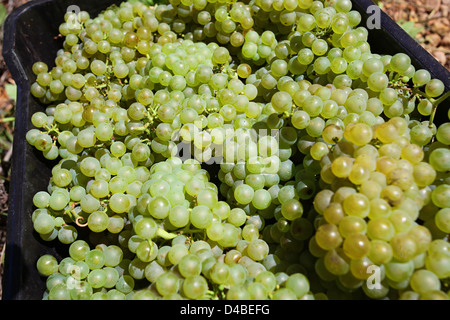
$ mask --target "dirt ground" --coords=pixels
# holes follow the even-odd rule
[[[408,31],[428,51],[443,65],[450,70],[450,18],[449,14],[450,8],[450,0],[384,0],[380,2],[384,11],[389,14],[392,19],[396,21]]]
[[[382,0],[377,2],[387,14],[397,22],[443,65],[450,71],[450,21],[449,16],[450,0]],[[2,296],[2,277],[8,208],[8,193],[10,178],[10,171],[12,151],[12,143],[14,131],[13,120],[15,108],[15,101],[9,95],[7,88],[13,87],[14,82],[0,54],[0,300]],[[30,0],[2,0],[1,4],[6,8],[6,13],[10,13],[15,8]],[[0,51],[3,35],[3,30],[1,27],[0,42]]]

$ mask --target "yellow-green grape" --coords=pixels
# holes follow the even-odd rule
[[[343,240],[336,225],[332,224],[323,224],[318,228],[316,232],[315,239],[317,243],[322,249],[327,250],[332,250],[338,248],[341,244]]]
[[[345,238],[343,245],[344,253],[352,259],[356,260],[361,259],[367,255],[370,249],[371,244],[369,240],[366,235],[358,233],[354,233]]]
[[[335,159],[334,159],[331,165],[331,169],[333,173],[336,177],[342,178],[346,178],[350,174],[353,164],[353,159],[347,156],[341,156]]]
[[[367,217],[369,213],[370,208],[369,205],[369,199],[364,195],[360,193],[354,193],[345,198],[342,204],[345,214],[349,215],[350,216],[357,216],[363,218]]]
[[[370,249],[367,256],[374,264],[380,265],[388,263],[393,257],[393,252],[392,248],[389,243],[389,242],[381,240],[371,240],[371,244]]]

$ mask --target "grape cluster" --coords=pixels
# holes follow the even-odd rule
[[[36,208],[31,216],[35,232],[45,241],[58,241],[68,246],[68,256],[59,261],[48,254],[37,260],[37,270],[47,277],[45,299],[335,299],[339,298],[404,299],[449,299],[450,259],[448,237],[450,230],[450,124],[434,124],[437,107],[449,97],[442,82],[423,69],[416,70],[407,54],[383,55],[372,52],[359,12],[352,10],[351,0],[324,1],[312,0],[241,1],[172,0],[150,7],[140,2],[124,2],[92,17],[86,12],[66,14],[58,32],[64,37],[63,48],[58,51],[54,68],[38,61],[32,66],[36,77],[29,91],[46,109],[33,114],[26,140],[54,164],[47,190],[37,192],[32,201]],[[375,287],[371,285],[373,269],[379,277]]]

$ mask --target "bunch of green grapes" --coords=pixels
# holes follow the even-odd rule
[[[69,256],[59,260],[46,254],[37,263],[38,272],[47,277],[46,299],[334,299],[338,298],[405,299],[448,299],[450,211],[450,147],[450,127],[448,121],[435,125],[436,109],[444,107],[449,95],[441,79],[433,79],[427,69],[416,70],[407,54],[384,55],[372,52],[366,28],[349,0],[325,1],[313,0],[242,1],[173,0],[150,7],[141,2],[125,2],[108,8],[93,18],[87,12],[67,13],[59,31],[65,41],[52,66],[38,61],[32,66],[36,78],[29,91],[44,107],[33,115],[26,140],[53,165],[47,190],[38,191],[33,198],[35,209],[31,216],[35,232],[46,242],[57,241],[69,246]],[[371,286],[372,270],[379,270],[378,287]]]

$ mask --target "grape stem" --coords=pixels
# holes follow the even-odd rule
[[[81,227],[85,227],[89,224],[87,222],[83,224],[83,223],[80,222],[86,219],[78,214],[75,209],[77,203],[76,202],[72,202],[70,205],[70,209],[65,210],[65,212],[64,213],[68,215],[75,223],[77,226]]]
[[[8,117],[1,119],[2,124],[3,123],[7,122],[11,122],[15,120],[15,117]]]
[[[82,220],[80,221],[84,220],[84,218],[80,216],[77,216],[75,220],[75,222],[78,226],[83,227],[84,227],[88,226],[88,222],[87,222],[83,224],[79,221]]]
[[[177,237],[177,234],[167,232],[167,231],[161,228],[158,228],[157,233],[156,231],[157,236],[158,236],[164,239],[169,240],[174,238]]]
[[[429,99],[433,106],[432,113],[431,111],[429,122],[429,127],[432,128],[434,119],[437,109],[438,105],[445,100],[450,97],[450,91],[447,92],[437,99]]]
[[[224,300],[226,299],[225,286],[222,284],[218,284],[220,285],[213,285],[213,289],[207,291],[206,296],[207,296],[214,300]]]
[[[60,132],[56,124],[52,124],[51,127],[47,125],[46,125],[42,128],[46,129],[48,134],[50,135],[52,132],[56,134],[57,135],[61,134],[60,133]]]
[[[413,92],[416,94],[422,95],[421,96],[426,98],[429,99],[427,94],[426,93],[422,91],[417,88],[413,88]]]

